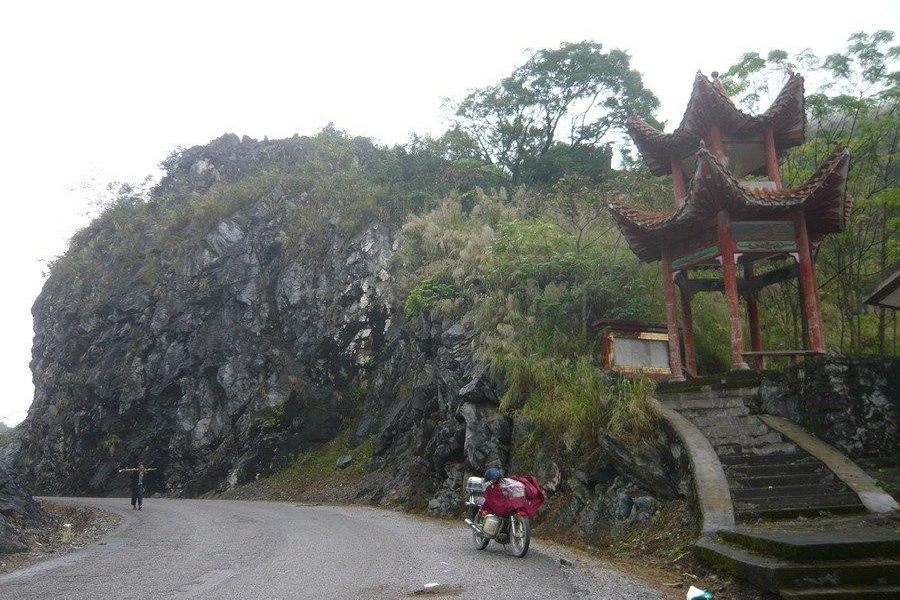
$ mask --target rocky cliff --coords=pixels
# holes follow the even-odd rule
[[[388,487],[394,495],[406,493],[400,481],[425,472],[443,476],[448,462],[480,469],[488,461],[505,459],[508,425],[496,410],[497,398],[472,360],[472,324],[418,322],[405,325],[398,319],[390,272],[390,255],[397,248],[393,223],[370,221],[349,237],[332,221],[315,223],[317,230],[288,239],[296,214],[309,199],[303,194],[261,197],[210,225],[205,234],[182,244],[168,256],[159,257],[148,239],[140,239],[138,254],[101,264],[102,277],[84,263],[58,264],[34,305],[35,335],[32,366],[37,392],[23,429],[19,462],[36,489],[50,493],[107,493],[127,487],[117,469],[143,460],[157,468],[150,485],[162,492],[192,495],[239,484],[289,461],[299,451],[318,447],[352,424],[356,442],[375,438],[374,467],[394,466],[399,473]],[[226,135],[208,146],[189,149],[172,162],[154,197],[203,193],[212,186],[295,161],[303,151],[303,139],[258,142]],[[92,236],[103,236],[102,225]]]
[[[341,218],[327,208],[341,198],[313,196],[314,183],[291,188],[281,177],[258,189],[243,182],[312,162],[307,137],[261,142],[229,135],[204,146],[183,151],[165,163],[166,175],[148,199],[122,200],[74,238],[68,253],[57,262],[33,308],[35,331],[32,367],[37,392],[24,425],[17,463],[37,491],[58,494],[104,494],[126,491],[127,479],[116,471],[141,460],[157,469],[148,479],[148,491],[190,496],[229,489],[289,464],[301,451],[317,449],[340,434],[350,447],[367,445],[372,453],[355,497],[369,502],[406,505],[445,515],[458,509],[463,474],[482,471],[489,463],[509,464],[514,428],[527,438],[527,423],[515,423],[497,409],[502,391],[477,358],[475,319],[468,313],[445,321],[426,313],[407,317],[394,275],[392,257],[398,249],[398,219],[350,207]],[[564,522],[587,531],[608,522],[645,522],[663,499],[675,497],[677,476],[652,477],[665,469],[666,444],[628,461],[629,452],[618,446],[619,464],[570,465],[539,456],[532,465],[554,491],[563,491]],[[355,149],[348,168],[367,168],[375,159]],[[201,218],[181,216],[187,206],[210,207]],[[238,203],[233,191],[250,189]]]
[[[0,464],[0,554],[24,551],[27,547],[22,535],[22,529],[31,526],[38,526],[43,523],[45,516],[39,505],[23,488],[16,473],[12,472],[6,464]]]

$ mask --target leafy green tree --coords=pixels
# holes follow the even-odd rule
[[[579,176],[595,184],[607,181],[615,175],[611,165],[613,152],[610,145],[594,145],[580,144],[574,145],[556,141],[544,155],[527,157],[522,166],[522,180],[536,186],[543,187],[550,186],[569,175]]]
[[[598,146],[612,132],[621,128],[629,113],[651,114],[658,106],[658,100],[644,85],[640,74],[631,68],[629,54],[620,50],[604,51],[602,44],[584,41],[534,52],[526,62],[497,84],[473,91],[455,106],[456,126],[475,141],[483,158],[507,171],[515,185],[525,181],[526,167],[551,153],[556,142],[563,141],[571,147]],[[535,175],[533,166],[529,174]]]
[[[787,72],[804,67],[808,81],[821,81],[817,89],[807,97],[808,141],[792,152],[782,167],[786,185],[799,185],[808,178],[837,143],[851,151],[851,165],[848,177],[848,193],[855,198],[855,206],[845,231],[827,237],[816,250],[817,275],[830,347],[848,353],[873,352],[896,355],[896,313],[863,308],[862,298],[874,279],[897,259],[900,218],[900,189],[898,183],[897,143],[900,136],[900,74],[897,70],[900,46],[893,45],[894,33],[884,30],[871,33],[859,32],[850,36],[845,50],[819,59],[809,49],[792,57],[780,49],[769,52],[765,58],[756,53],[747,53],[722,76],[725,86],[746,108],[759,109],[760,102],[779,88]],[[769,289],[762,304],[769,344],[797,347],[801,342],[796,282]]]

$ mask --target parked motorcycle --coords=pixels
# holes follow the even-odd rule
[[[526,476],[502,478],[496,469],[488,469],[485,478],[477,477],[469,477],[466,484],[466,491],[469,496],[466,506],[465,522],[472,530],[473,542],[476,549],[484,550],[491,540],[505,546],[510,553],[517,557],[524,557],[530,545],[531,521],[544,500],[544,494],[535,478]]]

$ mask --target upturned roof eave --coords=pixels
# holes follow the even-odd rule
[[[811,235],[814,239],[843,229],[853,204],[852,198],[846,194],[846,181],[849,164],[849,151],[840,147],[825,159],[815,173],[802,185],[796,188],[776,191],[754,190],[746,188],[736,179],[704,148],[698,150],[697,165],[683,203],[679,208],[660,212],[646,211],[635,208],[620,198],[608,200],[608,208],[632,250],[643,262],[652,262],[659,259],[661,240],[705,224],[721,209],[762,218],[801,209],[806,213]]]

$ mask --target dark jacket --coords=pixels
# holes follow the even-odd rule
[[[144,474],[144,479],[143,484],[138,470],[131,473],[131,488],[132,494],[143,490],[144,485],[146,482],[146,471]]]

